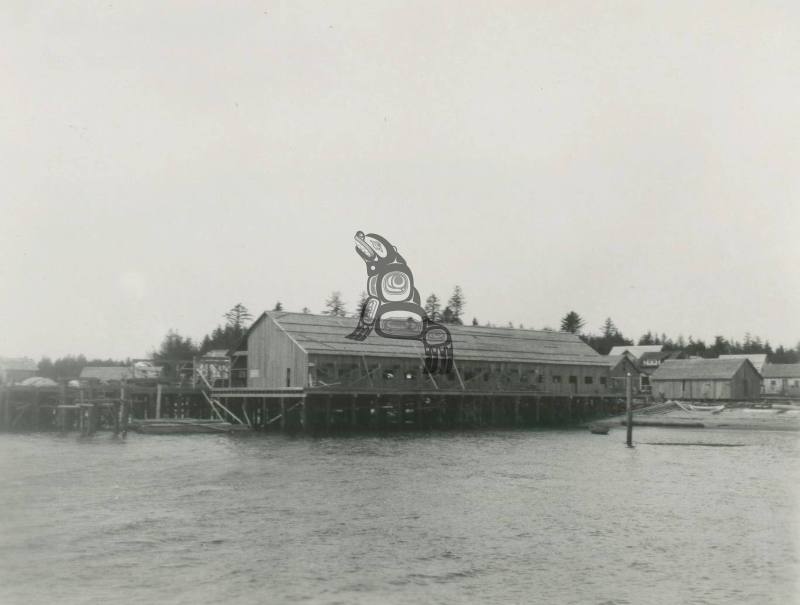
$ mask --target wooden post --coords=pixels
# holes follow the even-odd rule
[[[521,423],[520,402],[520,396],[516,396],[514,403],[514,422],[517,427]]]
[[[5,386],[0,386],[0,407],[2,407],[2,428],[6,430],[10,429],[10,410],[9,399],[6,390]]]
[[[280,427],[281,431],[285,431],[287,423],[286,422],[286,411],[285,400],[282,396],[279,400],[280,406],[280,412],[281,416],[280,421]]]
[[[326,399],[325,412],[325,426],[326,432],[330,432],[331,422],[331,409],[332,395],[329,394]]]
[[[626,416],[627,434],[626,441],[627,447],[633,447],[632,441],[633,421],[632,406],[631,383],[631,375],[628,371],[626,379]]]
[[[160,420],[161,416],[162,391],[162,385],[159,383],[156,388],[156,403],[155,418]]]
[[[357,401],[358,395],[354,394],[352,398],[350,409],[350,417],[351,429],[355,430],[357,427]]]

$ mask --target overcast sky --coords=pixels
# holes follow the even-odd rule
[[[41,2],[4,2],[0,23],[0,199],[2,227],[0,242],[0,355],[138,357],[152,351],[169,328],[199,339],[238,301],[256,314],[282,300],[286,309],[320,311],[331,290],[341,290],[351,309],[365,283],[364,266],[352,248],[356,229],[386,235],[409,261],[421,294],[448,297],[456,283],[465,291],[467,320],[558,327],[561,316],[574,308],[595,332],[609,315],[626,336],[637,337],[649,328],[672,335],[742,338],[746,331],[792,347],[800,338],[800,3],[792,2],[456,2]]]

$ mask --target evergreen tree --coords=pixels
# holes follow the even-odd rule
[[[277,301],[274,306],[273,311],[277,311],[278,312],[283,311],[283,306],[281,302],[279,301]]]
[[[438,297],[435,293],[431,293],[426,300],[424,307],[425,312],[430,320],[435,321],[439,321],[441,317],[441,305]]]
[[[366,291],[362,291],[359,298],[359,301],[357,305],[356,310],[353,314],[353,317],[360,318],[363,312],[364,307],[369,297]]]
[[[152,356],[154,360],[163,361],[172,361],[192,359],[198,352],[191,338],[182,336],[176,331],[170,329],[164,338],[158,350],[153,352]]]
[[[347,313],[345,305],[341,298],[341,292],[335,290],[327,300],[325,304],[326,308],[323,312],[324,314],[336,317],[346,317]]]
[[[448,301],[447,306],[451,312],[451,320],[445,323],[459,324],[458,325],[463,324],[462,318],[464,306],[466,301],[460,286],[456,284],[453,293]]]
[[[479,326],[479,322],[478,322],[477,318],[473,317],[472,322],[472,326]]]
[[[224,314],[228,324],[234,331],[242,333],[244,331],[252,317],[247,308],[241,303],[237,303],[231,310]]]
[[[311,310],[307,307],[303,307],[302,309],[302,313],[305,314],[310,314],[311,312]]]
[[[561,331],[579,334],[586,322],[580,317],[578,313],[574,311],[571,311],[561,319]]]

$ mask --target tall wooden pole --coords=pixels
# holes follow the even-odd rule
[[[632,405],[631,382],[631,375],[628,371],[626,379],[626,414],[627,436],[626,443],[628,447],[633,447],[632,440],[633,422]]]

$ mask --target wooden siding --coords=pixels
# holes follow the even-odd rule
[[[308,378],[307,355],[286,333],[269,318],[259,321],[248,334],[247,343],[248,352],[247,361],[247,387],[254,388],[306,387]],[[289,373],[289,380],[287,385],[287,369]]]
[[[730,379],[709,378],[689,379],[658,379],[652,376],[653,394],[668,399],[705,399],[714,400],[753,399],[759,397],[761,384],[761,377],[750,363],[744,363]]]
[[[608,394],[608,366],[584,366],[580,365],[481,361],[456,361],[455,370],[447,375],[428,376],[424,371],[421,359],[402,357],[355,356],[334,354],[310,353],[309,388],[342,391],[364,389],[376,389],[390,391],[438,390],[445,392],[522,392],[586,396]]]

